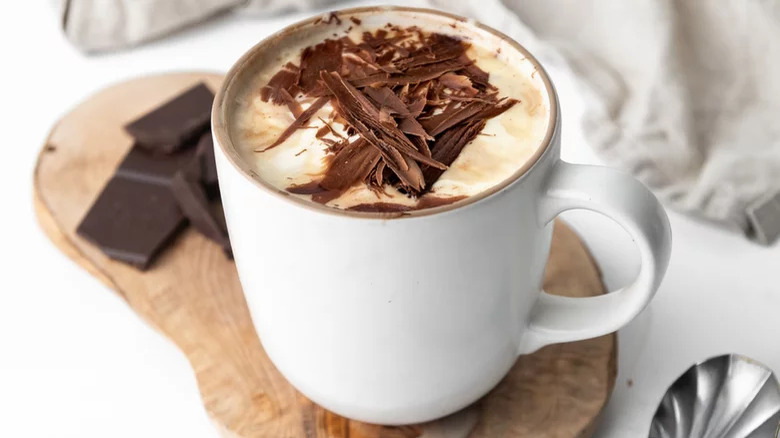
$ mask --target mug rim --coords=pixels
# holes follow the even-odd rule
[[[422,217],[456,210],[476,203],[499,193],[521,180],[550,149],[558,127],[559,112],[557,94],[548,74],[536,58],[522,45],[504,33],[475,20],[435,9],[399,6],[370,6],[340,9],[316,15],[289,25],[261,40],[247,51],[235,62],[226,75],[215,97],[211,117],[212,131],[217,144],[227,161],[243,176],[259,188],[277,197],[281,200],[285,200],[316,213],[323,213],[337,216],[367,219],[396,219]],[[406,12],[436,15],[469,25],[493,35],[509,44],[529,61],[540,76],[548,97],[549,107],[546,133],[533,155],[511,175],[499,183],[476,194],[449,204],[428,208],[398,212],[369,212],[340,209],[300,198],[263,180],[245,161],[237,159],[238,152],[229,135],[225,116],[226,98],[238,74],[247,65],[272,42],[313,24],[325,14],[340,14],[346,15],[373,12],[373,11],[394,12]]]

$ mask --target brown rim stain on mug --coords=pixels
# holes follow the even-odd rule
[[[146,273],[107,258],[99,250],[75,234],[76,227],[132,143],[121,127],[124,123],[202,80],[214,89],[219,85],[222,76],[211,74],[183,73],[144,77],[111,86],[80,103],[54,127],[40,154],[34,176],[34,202],[40,225],[53,242],[73,260],[122,296],[134,311],[171,340],[185,353],[194,371],[206,410],[224,437],[323,437],[380,438],[507,437],[568,438],[589,436],[613,388],[616,375],[616,335],[552,346],[520,358],[506,378],[488,395],[474,405],[445,419],[415,426],[384,427],[347,420],[318,407],[294,390],[271,364],[253,328],[233,262],[226,259],[219,247],[190,229],[185,231]],[[550,292],[575,291],[581,297],[605,293],[597,266],[578,237],[565,224],[556,224],[544,287]]]
[[[335,12],[343,19],[356,15],[377,11],[385,13],[397,12],[412,14],[431,15],[451,20],[455,23],[465,23],[477,29],[488,33],[506,42],[523,55],[533,66],[540,76],[545,87],[544,93],[549,97],[549,116],[546,134],[540,146],[521,168],[503,182],[478,194],[447,205],[400,213],[351,211],[328,207],[293,196],[289,196],[288,192],[281,190],[262,180],[249,166],[239,155],[231,141],[227,126],[226,105],[232,89],[243,85],[237,78],[240,72],[252,65],[265,49],[275,41],[304,28],[321,23],[323,16],[316,16],[290,25],[261,41],[246,52],[233,66],[228,72],[222,85],[216,95],[212,113],[212,130],[219,147],[235,169],[259,188],[300,206],[321,213],[334,214],[339,216],[370,219],[394,219],[417,217],[444,212],[473,204],[500,191],[521,179],[550,148],[549,147],[559,128],[559,114],[557,95],[549,76],[539,62],[527,49],[498,30],[458,15],[431,9],[394,6],[380,6],[343,9]]]

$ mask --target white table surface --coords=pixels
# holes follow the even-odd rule
[[[2,63],[0,187],[5,207],[0,212],[0,272],[4,283],[0,288],[0,437],[217,437],[201,403],[194,377],[183,355],[169,342],[140,320],[117,296],[62,255],[39,230],[32,209],[32,174],[36,155],[51,125],[73,105],[106,85],[138,75],[169,71],[198,70],[226,71],[241,54],[262,37],[301,16],[265,20],[226,16],[206,25],[132,51],[92,57],[83,56],[63,39],[58,27],[58,18],[47,2],[4,2],[0,9]],[[670,269],[653,303],[640,317],[620,332],[619,377],[597,437],[646,437],[651,416],[666,387],[693,362],[722,353],[740,351],[780,371],[780,245],[763,249],[736,235],[670,211],[674,240]],[[638,260],[629,238],[613,224],[595,214],[574,212],[565,215],[591,246],[611,289],[627,283],[636,271]],[[578,121],[583,107],[569,77],[552,69],[566,119],[563,137],[565,159],[576,162],[599,163],[583,140]]]

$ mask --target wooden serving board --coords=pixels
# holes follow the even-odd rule
[[[384,427],[347,420],[318,407],[292,388],[269,361],[253,328],[233,263],[226,258],[219,247],[188,228],[146,273],[106,257],[99,250],[75,234],[76,227],[129,148],[132,140],[121,130],[122,125],[201,80],[216,90],[222,76],[211,74],[186,73],[143,77],[118,84],[99,92],[77,106],[55,126],[41,152],[34,175],[34,202],[40,225],[59,249],[120,295],[140,315],[183,350],[195,372],[204,405],[224,437],[323,438],[403,438],[508,437],[567,438],[591,436],[596,421],[611,392],[616,376],[616,335],[551,346],[519,359],[507,377],[488,395],[470,408],[439,421],[407,427]],[[590,296],[605,293],[598,268],[577,235],[562,223],[556,223],[544,288],[552,293]]]

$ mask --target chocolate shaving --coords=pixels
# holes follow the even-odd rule
[[[370,86],[375,87],[383,85],[387,85],[392,86],[417,83],[434,79],[448,72],[459,70],[466,66],[460,58],[424,65],[407,70],[401,74],[395,74],[391,75],[385,74],[376,74],[362,79],[358,79],[350,82],[356,87],[361,87]]]
[[[473,87],[471,80],[467,76],[455,74],[450,72],[445,74],[441,76],[440,80],[442,84],[451,89],[456,90],[462,91],[471,96],[478,94],[478,90]]]
[[[386,168],[386,164],[382,159],[378,164],[374,172],[374,185],[377,187],[383,187],[384,177],[384,173]]]
[[[446,108],[443,112],[428,119],[422,122],[422,126],[432,135],[437,135],[479,113],[485,109],[488,105],[478,102],[471,102],[459,108]]]
[[[385,86],[381,88],[366,88],[365,93],[378,105],[382,108],[389,108],[401,119],[398,125],[402,132],[423,138],[427,140],[434,140],[416,119],[409,107],[391,90]],[[422,104],[424,107],[424,100]]]
[[[349,141],[345,139],[339,140],[335,140],[328,138],[323,138],[319,140],[326,145],[325,151],[332,153],[332,154],[324,156],[325,164],[329,164],[333,160],[333,155],[349,144]]]
[[[383,52],[380,56],[376,58],[376,62],[380,65],[382,65],[384,70],[389,73],[397,72],[397,70],[393,67],[391,71],[387,71],[392,67],[388,63],[392,60],[395,54],[390,50]]]
[[[333,40],[329,39],[312,47],[308,47],[303,50],[301,57],[301,72],[299,82],[299,86],[303,92],[309,94],[316,90],[319,79],[319,75],[321,71],[339,71],[342,63],[343,43],[339,40]]]
[[[321,130],[325,129],[326,131],[339,139],[344,139],[344,138],[341,133],[340,133],[334,129],[330,123],[326,121],[321,118],[318,119],[323,123],[324,126],[318,130],[317,137],[318,139],[327,134],[323,134],[322,136],[319,135]]]
[[[447,131],[433,144],[432,151],[432,156],[439,161],[448,165],[452,164],[466,145],[471,142],[484,127],[486,122],[483,119],[472,123],[460,125]],[[424,178],[426,183],[426,187],[430,188],[439,178],[443,172],[442,170],[429,167],[424,172]]]
[[[409,134],[416,137],[422,138],[426,140],[431,140],[433,139],[417,120],[408,116],[401,119],[399,127],[403,133]]]
[[[490,105],[494,105],[496,102],[495,96],[490,96],[490,98],[481,97],[475,96],[461,96],[452,94],[448,97],[453,101],[460,102],[479,102],[484,103]]]
[[[377,165],[381,156],[379,150],[371,146],[364,139],[360,138],[350,143],[336,154],[325,176],[319,185],[328,190],[344,190],[365,179],[368,175]]]
[[[388,30],[380,29],[373,34],[369,32],[363,32],[363,43],[377,51],[393,45],[407,38],[406,35],[401,34],[388,38]]]
[[[401,204],[382,202],[376,203],[367,203],[355,205],[347,208],[348,211],[365,212],[382,212],[389,213],[406,212],[414,209],[413,207]]]
[[[289,186],[286,190],[291,194],[311,195],[314,202],[325,204],[336,198],[343,193],[340,191],[328,190],[324,188],[316,181],[312,181],[306,184]]]
[[[487,104],[482,102],[471,102],[457,109],[446,110],[440,114],[434,116],[429,119],[422,122],[424,127],[433,135],[438,135],[451,127],[461,123],[484,119],[488,119],[501,114],[518,102],[513,99],[508,99]]]
[[[396,127],[398,126],[395,120],[391,114],[393,110],[388,107],[380,107],[379,120],[380,124],[390,127]]]
[[[412,118],[416,118],[420,116],[426,104],[426,98],[421,96],[415,99],[415,100],[408,104],[408,109],[410,114]]]
[[[443,197],[431,196],[432,194],[428,196],[422,197],[416,207],[418,210],[437,207],[448,205],[459,201],[467,198],[469,196],[457,196]]]
[[[283,101],[287,105],[294,117],[299,117],[303,113],[303,109],[300,103],[292,97],[290,93],[285,89],[281,89],[279,93]]]
[[[330,133],[330,128],[329,130],[328,126],[323,126],[319,128],[315,135],[316,138],[321,139],[326,135]]]
[[[328,102],[329,98],[325,97],[321,97],[316,100],[299,116],[294,120],[292,124],[288,126],[277,139],[274,143],[265,148],[260,150],[255,150],[258,152],[264,152],[277,146],[283,142],[298,129],[304,126],[314,114]]]
[[[323,72],[321,77],[326,86],[333,94],[337,100],[342,114],[349,124],[369,142],[380,150],[384,159],[389,167],[394,171],[405,185],[417,191],[422,190],[423,186],[422,173],[414,160],[438,168],[447,168],[440,163],[420,153],[407,137],[396,127],[381,123],[379,112],[361,92],[346,82],[336,72],[328,74]]]
[[[288,107],[296,119],[267,150],[285,141],[295,130],[305,128],[310,118],[329,101],[333,110],[316,133],[316,138],[326,146],[325,171],[321,180],[288,188],[289,193],[311,195],[315,202],[327,203],[362,181],[379,196],[388,184],[411,196],[419,196],[426,193],[467,144],[480,134],[488,119],[504,112],[518,101],[499,98],[497,89],[489,83],[489,74],[477,67],[467,55],[468,43],[444,34],[427,34],[415,26],[404,28],[389,24],[382,29],[363,33],[361,41],[356,43],[347,36],[327,40],[303,50],[299,68],[290,62],[261,89],[261,98]],[[351,207],[358,211],[407,211],[410,207],[382,202]],[[431,195],[424,197],[440,200],[429,204],[420,201],[416,208],[425,208],[457,201],[461,198],[437,198]],[[316,100],[304,112],[296,97],[299,93]],[[340,21],[337,16],[331,14],[325,22]],[[343,131],[334,129],[331,123],[343,125]],[[355,24],[361,24],[359,19],[348,17]]]
[[[444,206],[449,205],[467,198],[466,196],[438,197],[429,195],[421,198],[417,204],[413,206],[388,202],[366,203],[358,204],[347,208],[348,211],[364,212],[395,213],[404,213],[415,210],[419,210]]]
[[[427,141],[420,136],[414,136],[409,138],[425,156],[432,157],[432,154],[429,148]]]
[[[494,106],[486,108],[467,119],[466,123],[462,123],[444,132],[432,146],[432,157],[448,166],[452,164],[459,155],[464,147],[474,139],[481,132],[485,125],[487,120],[504,112],[517,103],[515,99],[505,99]],[[429,189],[441,175],[444,172],[439,169],[426,168],[424,172],[426,185]]]
[[[276,73],[264,87],[260,91],[260,96],[263,101],[270,101],[275,104],[287,104],[287,101],[282,92],[286,92],[289,97],[298,93],[298,83],[300,79],[301,71],[297,66],[289,61],[280,71]]]
[[[464,68],[460,73],[468,77],[477,88],[484,90],[496,90],[495,86],[489,83],[489,74],[478,67],[472,63]]]
[[[427,43],[421,48],[409,53],[406,57],[401,58],[394,62],[395,67],[401,70],[407,70],[410,68],[457,58],[468,48],[458,40],[449,36],[438,34],[434,34],[427,38]]]
[[[407,106],[399,99],[393,91],[386,87],[382,87],[380,88],[367,88],[364,92],[380,107],[389,107],[397,114],[404,115],[408,115],[409,113]]]
[[[518,100],[514,99],[507,99],[505,98],[488,107],[475,116],[476,117],[484,119],[487,119],[495,117],[501,114],[506,111],[519,102]]]
[[[321,187],[317,181],[313,181],[307,184],[299,185],[295,185],[288,187],[287,191],[294,194],[300,194],[307,195],[321,193],[326,190]]]
[[[379,87],[388,84],[390,80],[390,74],[383,72],[378,73],[361,78],[352,79],[350,82],[353,86],[358,87],[365,87],[369,86],[374,87]]]

